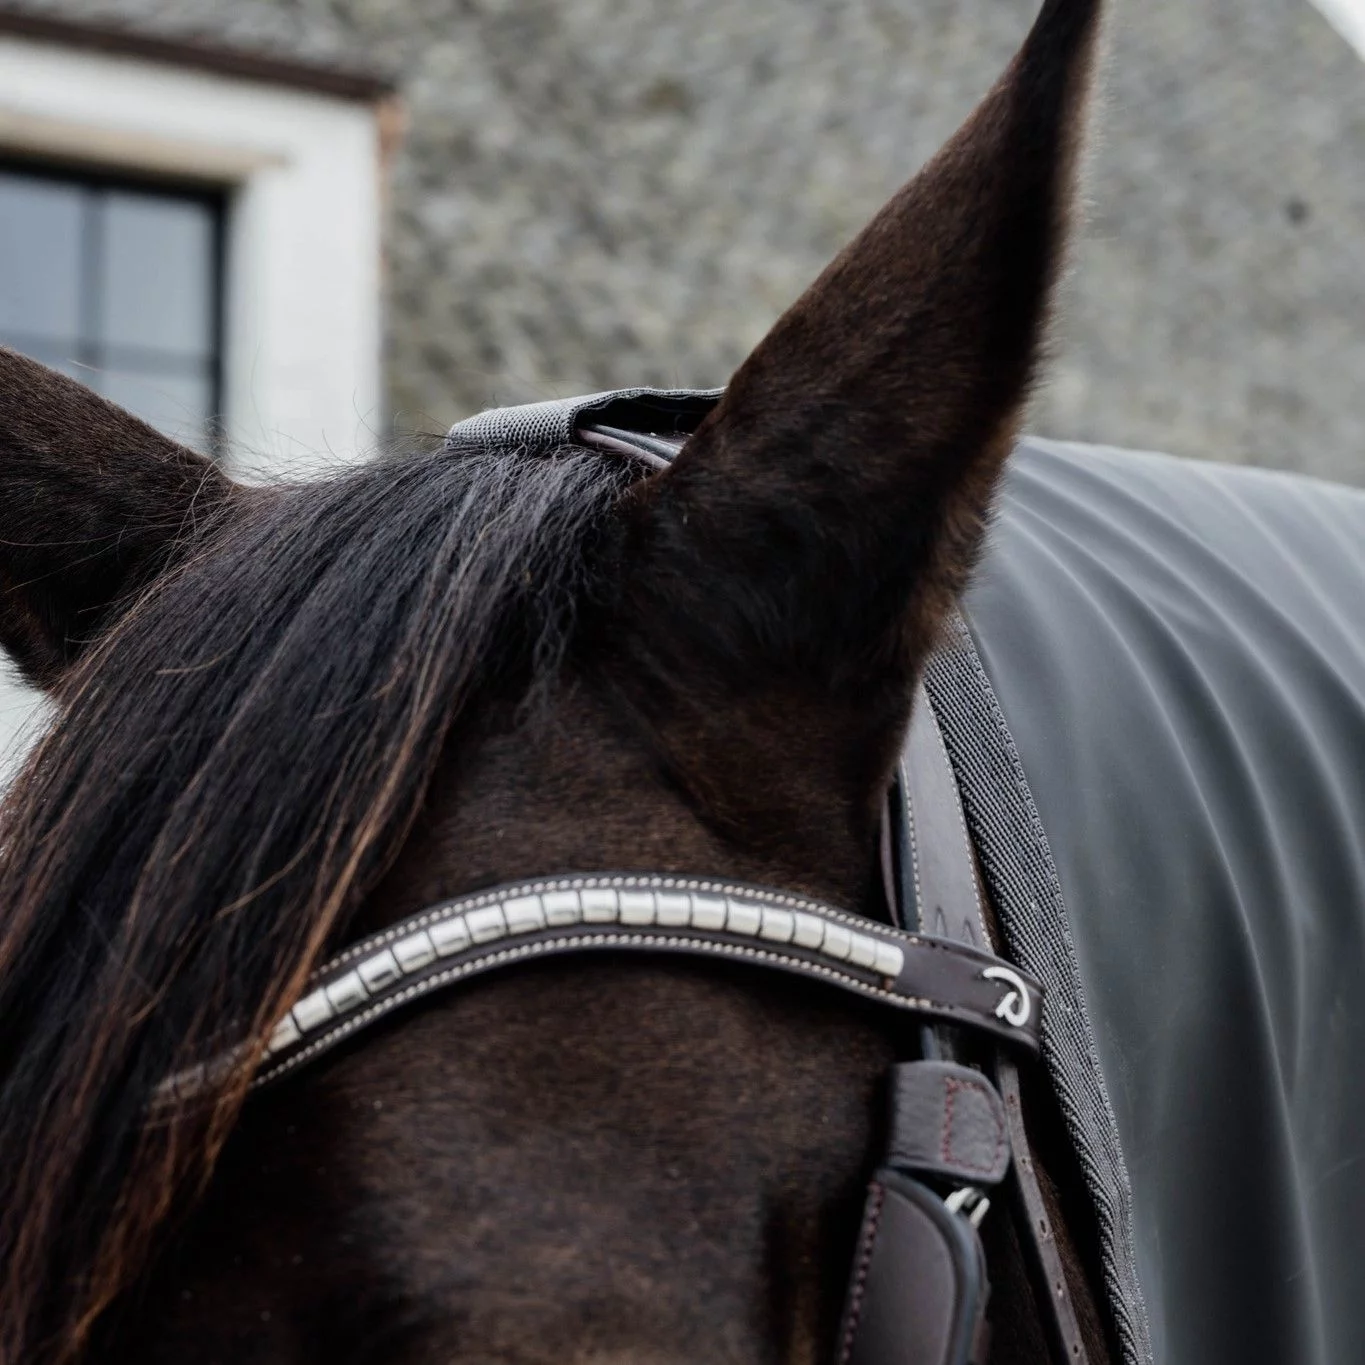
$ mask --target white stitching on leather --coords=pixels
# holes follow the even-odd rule
[[[478,957],[411,983],[402,990],[376,1000],[370,1007],[348,1015],[333,1028],[326,1029],[305,1047],[276,1063],[266,1062],[252,1082],[257,1087],[288,1073],[397,1007],[478,972],[549,953],[586,947],[671,947],[742,960],[777,963],[830,981],[870,997],[885,1000],[907,1010],[929,1010],[975,1018],[976,1014],[922,998],[902,995],[870,984],[853,975],[805,959],[741,945],[678,935],[604,933],[527,942]]]
[[[329,961],[314,976],[328,975],[361,954],[369,955],[377,949],[440,920],[515,898],[557,891],[603,889],[674,890],[733,897],[753,902],[815,912],[874,935],[888,933],[888,927],[809,898],[751,887],[740,884],[685,877],[668,877],[630,874],[588,875],[532,880],[451,899],[345,949]],[[895,931],[894,942],[905,938],[924,944],[925,937],[912,932]]]

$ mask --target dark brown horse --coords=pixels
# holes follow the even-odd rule
[[[424,449],[304,486],[244,487],[63,377],[0,352],[0,644],[56,701],[57,719],[6,797],[0,843],[0,1361],[287,1362],[813,1362],[830,1360],[891,1047],[884,1020],[810,986],[675,960],[576,960],[514,970],[402,1016],[364,1043],[248,1101],[245,1064],[173,1115],[150,1107],[159,1080],[245,1040],[262,1041],[329,950],[448,896],[530,874],[605,868],[721,873],[877,913],[877,816],[923,662],[968,574],[1030,384],[1064,243],[1097,28],[1098,0],[1048,0],[1021,54],[963,129],[779,321],[669,472],[653,475],[582,449],[545,459]],[[1092,1285],[1094,1231],[1041,1077],[1026,1077],[1094,1360],[1109,1357],[1111,1329]],[[1008,1215],[985,1223],[993,1277],[994,1361],[1040,1360],[1045,1353]]]

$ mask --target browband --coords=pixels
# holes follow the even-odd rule
[[[824,982],[893,1008],[977,1029],[1034,1053],[1038,1049],[1042,991],[1038,983],[985,951],[884,925],[796,895],[728,882],[653,874],[607,874],[550,878],[500,886],[443,903],[348,947],[315,974],[310,989],[275,1026],[254,1083],[261,1086],[293,1071],[401,1007],[474,976],[520,962],[588,951],[679,953],[714,957],[774,968]],[[186,1098],[200,1089],[205,1076],[197,1067],[165,1083],[160,1098]]]
[[[983,1030],[1033,1052],[1037,1050],[1042,987],[986,952],[883,925],[789,893],[712,880],[648,874],[613,874],[552,878],[501,886],[441,904],[349,947],[317,972],[311,989],[274,1028],[257,1082],[262,1085],[297,1068],[403,1005],[476,975],[522,961],[587,951],[682,953],[725,958],[809,976],[892,1007]]]

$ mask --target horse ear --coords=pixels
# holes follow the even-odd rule
[[[54,688],[86,647],[112,625],[135,594],[171,562],[223,505],[232,483],[213,462],[177,444],[78,383],[19,354],[0,348],[0,646],[10,653],[24,678],[41,688]]]
[[[837,684],[898,658],[902,674],[917,667],[972,566],[999,471],[1011,447],[1035,371],[1050,295],[1062,261],[1099,20],[1100,0],[1047,0],[1022,50],[966,124],[917,177],[901,190],[777,324],[733,377],[726,394],[668,472],[636,487],[636,575],[652,618],[667,612],[666,634],[688,636],[673,665],[719,645],[731,658],[777,670],[804,689],[821,678]]]

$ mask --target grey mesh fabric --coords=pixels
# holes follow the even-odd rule
[[[1365,494],[1290,476],[1030,440],[1015,454],[978,582],[965,604],[968,624],[1045,829],[1060,885],[1013,886],[1007,928],[1025,966],[1052,982],[1036,958],[1073,956],[1080,994],[1051,999],[1049,1062],[1093,1042],[1132,1186],[1128,1210],[1121,1180],[1099,1195],[1112,1275],[1122,1272],[1124,1219],[1130,1219],[1155,1359],[1164,1365],[1365,1362],[1365,615]],[[979,739],[958,716],[971,653],[959,640],[931,669],[930,693],[947,730],[985,861],[1031,836],[1007,829],[980,788]],[[1083,1076],[1058,1087],[1093,1174],[1123,1175]],[[1020,917],[1019,895],[1037,897],[1031,919]]]
[[[632,430],[668,433],[691,430],[722,395],[723,390],[666,390],[638,387],[571,398],[489,410],[456,423],[447,434],[446,443],[449,448],[546,451],[572,444],[579,424],[588,420],[609,421]]]

